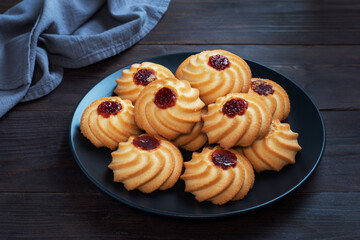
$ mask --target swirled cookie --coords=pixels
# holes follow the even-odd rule
[[[132,104],[129,100],[123,100],[119,97],[105,97],[95,101],[88,106],[83,113],[80,124],[80,129],[83,135],[87,138],[97,147],[107,147],[113,150],[117,147],[119,142],[127,140],[131,135],[138,135],[141,131],[137,126],[134,119],[134,108]]]
[[[298,133],[292,132],[289,124],[285,123],[281,123],[278,119],[273,120],[269,131],[267,135],[262,139],[257,140],[250,146],[242,149],[244,154],[248,159],[251,163],[253,167],[257,172],[261,172],[265,170],[271,170],[280,171],[286,164],[295,164],[295,156],[301,148],[297,141]]]
[[[219,97],[224,96],[229,93],[233,93],[248,92],[250,87],[251,73],[250,68],[246,62],[243,59],[236,55],[227,51],[221,50],[213,50],[211,51],[204,51],[198,54],[189,57],[181,63],[176,72],[175,75],[178,79],[190,81],[192,87],[199,89],[200,93],[200,97],[205,104],[207,105],[214,102]]]
[[[201,120],[201,110],[204,106],[204,103],[200,100],[198,90],[190,86],[189,82],[170,78],[168,79],[155,81],[146,86],[141,92],[135,105],[135,120],[138,126],[152,136],[160,136],[170,140],[172,140],[182,134],[190,133],[196,123]]]
[[[266,105],[269,109],[274,119],[278,119],[281,121],[287,118],[290,112],[290,103],[288,95],[284,89],[278,84],[268,79],[252,78],[251,81],[251,85],[249,93],[253,93],[258,95],[262,97],[265,101]]]
[[[207,135],[201,132],[203,125],[203,121],[201,120],[201,121],[196,123],[190,133],[181,135],[174,140],[173,142],[176,146],[180,147],[189,151],[196,151],[202,147],[207,141]],[[205,113],[204,109],[203,109],[201,114]]]
[[[214,104],[208,105],[208,112],[202,116],[204,123],[203,132],[207,134],[209,143],[218,143],[225,148],[230,148],[234,146],[250,146],[256,139],[264,137],[267,133],[269,129],[271,121],[271,115],[262,98],[254,94],[244,93],[232,93],[222,97],[218,98]]]
[[[159,139],[145,134],[137,137],[131,136],[128,141],[119,143],[117,150],[111,153],[112,157],[112,162],[107,166],[114,172],[114,182],[122,182],[127,190],[139,189],[141,191],[145,193],[150,193],[156,190],[165,190],[171,188],[178,180],[182,170],[183,164],[183,158],[177,147],[167,140]]]
[[[205,147],[201,153],[194,152],[192,158],[189,162],[184,162],[185,170],[184,174],[180,177],[185,183],[185,192],[191,192],[195,197],[198,202],[206,201],[210,201],[214,204],[221,205],[231,200],[239,200],[245,197],[254,184],[255,175],[251,165],[246,158],[237,151],[232,149],[228,150],[225,150],[217,146],[213,149]]]
[[[133,103],[135,103],[138,96],[141,90],[147,85],[151,82],[159,79],[174,78],[173,73],[167,68],[161,65],[149,62],[144,62],[140,64],[135,64],[131,65],[130,69],[124,69],[120,78],[116,79],[117,85],[114,91],[117,95],[124,99],[129,99]]]

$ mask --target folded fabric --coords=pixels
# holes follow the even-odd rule
[[[117,54],[133,45],[147,34],[158,22],[168,7],[170,0],[63,0],[59,1],[51,0],[26,0],[0,15],[0,118],[8,111],[19,102],[32,100],[46,95],[59,85],[62,79],[64,68],[78,68],[88,65]]]

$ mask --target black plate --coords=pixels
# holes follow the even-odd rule
[[[123,68],[105,78],[89,91],[79,103],[74,113],[70,129],[70,143],[73,155],[78,164],[88,178],[107,194],[126,204],[141,210],[162,215],[180,217],[199,218],[220,217],[247,212],[267,205],[287,195],[303,183],[315,169],[321,158],[325,144],[325,130],[321,115],[309,96],[290,80],[276,72],[259,64],[247,60],[254,77],[273,79],[286,90],[290,98],[291,106],[291,112],[286,122],[290,123],[292,130],[299,133],[298,141],[302,149],[296,156],[296,164],[287,166],[279,172],[264,172],[256,175],[254,187],[243,200],[228,203],[218,207],[208,202],[198,203],[192,194],[184,192],[184,182],[179,180],[172,189],[165,191],[156,191],[150,194],[144,194],[137,190],[127,191],[121,183],[112,182],[113,174],[106,166],[111,162],[110,150],[103,148],[98,149],[82,136],[79,129],[81,116],[85,108],[95,100],[104,97],[114,95],[113,91],[116,86],[115,79],[122,75]],[[164,65],[174,72],[183,60],[194,53],[180,53],[151,58],[143,61],[149,61]],[[183,151],[185,161],[190,160],[191,156],[190,152]]]

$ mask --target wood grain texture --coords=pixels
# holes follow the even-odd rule
[[[0,120],[0,239],[182,239],[360,239],[360,208],[358,202],[360,198],[360,90],[358,78],[360,74],[360,3],[353,0],[338,1],[286,0],[275,1],[265,0],[198,0],[172,0],[168,10],[160,22],[146,37],[133,47],[113,57],[80,69],[65,69],[63,81],[51,94],[35,101],[19,104]],[[81,98],[97,83],[110,74],[128,65],[150,57],[181,52],[198,52],[210,49],[224,49],[271,68],[286,76],[307,92],[321,111],[326,126],[326,148],[320,164],[311,176],[293,193],[265,208],[246,214],[217,220],[194,220],[163,217],[139,211],[117,201],[101,191],[89,180],[76,164],[69,147],[69,128],[72,114]],[[19,0],[0,0],[0,14],[21,1]]]
[[[254,1],[250,0],[242,1],[233,0],[229,1],[172,1],[167,12],[157,27],[141,41],[141,44],[211,44],[296,44],[360,44],[360,14],[360,5],[353,0],[337,1],[314,1],[310,0],[292,1],[283,0],[279,1]]]
[[[349,45],[360,44],[360,18],[359,14],[360,6],[357,1],[351,0],[338,1],[334,0],[321,1],[303,0],[283,0],[279,1],[259,0],[254,1],[250,0],[242,1],[233,0],[219,1],[211,1],[205,0],[193,1],[185,0],[172,1],[166,13],[160,23],[138,44],[201,44],[277,44],[292,45],[296,44],[321,45],[334,44]],[[5,0],[0,2],[0,13],[2,13],[20,1],[16,0]]]
[[[3,228],[0,234],[1,239],[10,236],[14,238],[37,239],[47,236],[48,238],[65,239],[172,239],[237,239],[241,238],[274,239],[357,239],[359,235],[353,230],[360,227],[358,219],[360,208],[357,203],[360,196],[360,193],[338,193],[293,194],[268,208],[244,215],[229,218],[212,220],[188,220],[167,218],[142,212],[119,203],[104,194],[94,193],[83,194],[73,193],[33,193],[29,194],[13,193],[0,193],[2,214],[0,216],[0,222]],[[20,225],[14,232],[14,224]]]

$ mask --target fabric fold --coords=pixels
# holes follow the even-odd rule
[[[58,86],[62,80],[64,68],[80,68],[118,54],[136,43],[152,30],[167,10],[170,0],[99,0],[95,1],[81,0],[64,0],[60,1],[46,0],[26,0],[0,15],[0,118],[20,101],[27,101],[39,98],[46,95]]]

